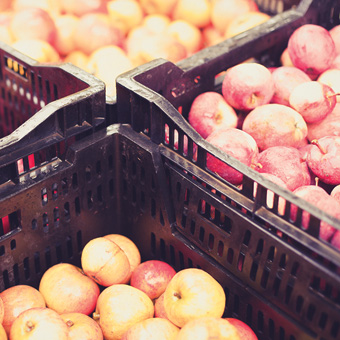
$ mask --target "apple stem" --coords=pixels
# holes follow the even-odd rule
[[[315,177],[315,186],[319,186],[319,178],[317,177]]]
[[[257,162],[258,163],[252,163],[251,162],[250,167],[255,170],[257,168],[263,169],[261,168],[263,168],[262,164]]]
[[[331,98],[335,96],[339,96],[340,94],[340,93],[336,93],[327,95],[326,96],[327,99]]]
[[[94,312],[92,315],[93,319],[96,321],[98,321],[100,318],[100,313]]]
[[[174,296],[179,299],[181,299],[181,295],[177,292],[174,292]]]
[[[66,324],[68,327],[72,327],[74,324],[71,320],[67,320]]]
[[[34,329],[34,325],[32,321],[27,321],[25,325],[26,325],[26,331],[29,332],[33,330]]]
[[[311,144],[316,145],[319,149],[321,152],[321,153],[326,154],[327,152],[327,150],[326,150],[322,147],[317,139],[315,139],[311,141]]]

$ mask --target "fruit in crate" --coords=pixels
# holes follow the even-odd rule
[[[333,89],[329,86],[320,82],[316,81],[308,81],[297,86],[293,89],[290,95],[289,100],[289,105],[302,115],[306,123],[314,123],[320,121],[325,118],[328,114],[332,112],[335,106],[337,100],[336,95]]]
[[[225,293],[222,286],[209,274],[202,269],[192,268],[188,268],[177,272],[168,285],[164,293],[164,308],[168,319],[178,327],[182,327],[190,320],[205,316],[220,318],[224,312],[226,300]]]
[[[222,129],[219,129],[212,133],[207,137],[206,141],[223,151],[227,154],[237,159],[244,164],[249,166],[255,162],[258,155],[258,147],[253,137],[247,133],[237,128],[226,128]],[[241,172],[224,163],[208,152],[206,163],[208,169],[233,184],[241,184],[243,176]]]
[[[130,264],[128,258],[123,250],[114,242],[104,237],[99,237],[89,241],[85,246],[82,252],[81,259],[81,265],[85,274],[101,285],[106,287],[114,284],[125,283],[129,280],[131,273]]]
[[[161,318],[150,318],[139,322],[130,327],[128,331],[122,336],[121,340],[134,340],[138,339],[143,340],[143,339],[147,340],[160,340],[158,339],[167,340],[173,340],[177,339],[178,331],[179,333],[179,328],[169,321],[169,320]]]
[[[302,157],[301,153],[297,148],[284,146],[274,146],[262,151],[259,155],[256,164],[254,164],[254,169],[261,173],[268,173],[279,177],[286,185],[288,189],[292,191],[301,186],[310,184],[311,178],[307,164]]]
[[[35,308],[42,308],[47,307],[43,296],[37,289],[27,285],[17,285],[6,289],[0,293],[0,297],[3,301],[4,315],[2,324],[7,334],[9,334],[13,321],[17,318],[19,314],[28,309]]]
[[[103,340],[103,334],[101,329],[97,322],[91,317],[87,315],[80,313],[66,313],[60,315],[61,317],[68,327],[69,332],[68,333],[68,340]]]
[[[154,316],[154,306],[152,300],[143,292],[138,289],[126,284],[115,284],[104,289],[99,296],[93,317],[99,324],[106,340],[117,340],[121,338],[126,331],[135,324],[143,320],[151,318]]]
[[[307,163],[312,172],[322,181],[327,184],[336,185],[340,184],[340,136],[326,136],[319,139],[310,141],[313,145],[309,150],[307,157]]]
[[[283,104],[284,105],[289,106],[289,98],[292,91],[296,86],[304,82],[310,81],[309,76],[303,71],[295,67],[291,66],[278,66],[272,73],[272,79],[273,77],[275,91],[271,100],[271,103]]]
[[[320,74],[317,80],[319,82],[327,85],[332,88],[332,89],[336,95],[336,98],[337,102],[340,102],[340,69],[331,68],[321,73],[323,74]]]
[[[68,327],[59,314],[54,310],[47,308],[39,308],[35,307],[27,310],[21,313],[14,321],[10,333],[10,340],[33,340],[38,339],[61,340],[69,340],[69,331]]]
[[[216,92],[208,91],[197,96],[192,103],[188,116],[188,120],[192,127],[204,138],[206,138],[214,131],[221,128],[237,127],[238,118],[234,108],[227,103],[222,95]]]
[[[139,250],[135,243],[129,238],[123,235],[119,234],[109,234],[104,236],[104,238],[106,238],[117,244],[123,251],[127,257],[129,261],[130,267],[130,272],[132,273],[135,269],[141,262],[141,255]],[[130,280],[130,276],[127,280],[128,281]]]
[[[235,318],[226,318],[237,330],[241,339],[246,340],[259,340],[254,332],[247,324],[240,320]]]
[[[328,30],[327,30],[321,26],[313,24],[306,24],[296,29],[290,37],[288,41],[288,52],[293,65],[303,70],[313,79],[315,78],[330,67],[336,55],[335,44]]]
[[[192,339],[207,340],[211,339],[222,340],[238,340],[245,339],[240,336],[238,331],[236,327],[231,323],[227,320],[223,318],[211,317],[200,317],[189,321],[181,328],[176,339],[179,340],[188,340]]]
[[[99,287],[91,278],[85,275],[81,268],[68,263],[60,263],[49,268],[43,275],[40,281],[39,290],[46,302],[46,306],[56,311],[60,314],[65,313],[77,312],[89,315],[95,308],[96,302],[100,292]]]
[[[274,93],[274,84],[271,73],[268,68],[258,63],[242,63],[232,67],[227,70],[222,83],[222,94],[229,105],[238,110],[251,110],[261,105],[269,103]]]
[[[268,104],[259,106],[250,112],[245,118],[241,129],[252,136],[256,142],[260,150],[264,150],[274,146],[280,146],[299,147],[307,135],[307,126],[305,121],[301,115],[295,110],[287,106],[279,104]]]
[[[339,219],[340,217],[340,203],[333,197],[328,194],[325,190],[318,186],[314,185],[308,185],[306,186],[302,186],[293,191],[294,194],[302,198],[308,202],[332,216]],[[333,235],[336,229],[328,223],[321,221],[320,228],[319,237],[324,240],[329,241]],[[307,211],[303,211],[302,216],[302,224],[303,228],[307,229],[310,217],[310,215]],[[293,205],[291,207],[291,218],[296,221],[297,211],[297,206]]]
[[[149,260],[143,262],[136,267],[132,273],[131,278],[130,285],[134,287],[139,289],[147,294],[149,298],[153,300],[158,298],[165,290],[168,284],[176,273],[172,266],[167,263],[163,261],[157,260]]]

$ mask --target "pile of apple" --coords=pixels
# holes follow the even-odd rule
[[[0,0],[0,40],[11,45],[16,49],[43,63],[70,62],[103,80],[107,85],[107,93],[111,96],[115,96],[115,79],[118,75],[146,62],[160,57],[176,62],[192,54],[205,47],[210,46],[268,20],[270,16],[259,11],[256,0],[99,0]]]
[[[194,129],[207,141],[262,174],[270,180],[290,191],[340,220],[340,25],[328,30],[318,25],[306,24],[296,29],[290,37],[286,48],[281,56],[282,65],[268,68],[254,61],[241,63],[226,70],[223,80],[221,93],[210,91],[201,94],[194,99],[188,115],[188,120]],[[235,185],[241,185],[243,175],[208,153],[207,158],[207,167],[224,179]],[[340,232],[322,220],[319,237],[340,249]],[[310,216],[303,211],[302,226],[307,229]],[[285,199],[279,199],[279,213],[284,214]],[[296,220],[297,208],[294,204],[291,209],[291,219]],[[268,206],[274,204],[269,199]]]
[[[52,266],[43,273],[38,289],[27,285],[19,285],[8,288],[0,293],[0,340],[121,340],[191,340],[195,338],[205,340],[211,339],[222,340],[258,340],[250,327],[239,319],[223,317],[225,309],[226,299],[224,290],[220,283],[204,270],[196,268],[187,268],[177,272],[168,263],[158,260],[141,261],[141,255],[135,243],[128,237],[118,234],[111,234],[89,240],[81,254],[81,268],[68,263],[60,263]]]

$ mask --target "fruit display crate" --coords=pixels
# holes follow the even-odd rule
[[[228,294],[227,311],[252,325],[260,339],[338,339],[340,335],[340,252],[319,238],[320,221],[325,221],[340,230],[340,221],[336,219],[262,177],[255,171],[222,152],[205,141],[188,123],[187,118],[192,101],[201,93],[212,90],[220,91],[221,81],[218,75],[230,67],[252,58],[267,66],[277,66],[290,36],[296,28],[308,23],[317,24],[329,29],[340,23],[340,4],[336,1],[311,1],[304,2],[246,33],[203,50],[176,64],[160,59],[141,66],[118,77],[117,82],[117,110],[119,122],[130,124],[132,128],[160,147],[170,185],[170,196],[174,205],[175,222],[172,226],[173,232],[197,247],[202,256],[208,257],[210,270],[223,281],[228,276],[239,287]],[[243,173],[242,189],[229,183],[207,169],[206,160],[208,154],[212,154],[227,164]],[[279,214],[278,205],[280,195],[287,201],[284,214]],[[304,212],[311,213],[308,228],[302,227],[301,219]],[[292,204],[298,206],[297,220],[292,221],[290,211]],[[274,206],[268,206],[267,198],[271,192],[275,193]],[[256,181],[259,188],[254,198],[253,189]]]
[[[104,83],[82,70],[70,64],[51,65],[38,63],[7,45],[0,42],[0,147],[0,165],[1,169],[0,185],[10,179],[18,181],[20,176],[50,160],[64,152],[69,144],[74,140],[89,134],[105,126],[106,119],[105,108],[105,87]]]

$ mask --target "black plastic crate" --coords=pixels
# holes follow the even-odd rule
[[[29,170],[38,168],[48,161],[61,156],[73,141],[90,134],[99,129],[104,128],[106,123],[105,110],[105,88],[104,83],[82,70],[70,64],[56,65],[40,64],[15,50],[9,46],[0,42],[0,180],[0,184],[10,181],[18,183]]]
[[[117,107],[119,122],[130,124],[135,131],[143,134],[158,146],[165,160],[165,167],[170,184],[176,222],[173,230],[199,249],[202,255],[210,257],[214,268],[220,268],[224,274],[233,277],[242,289],[233,292],[228,303],[229,313],[238,316],[252,325],[261,339],[340,339],[340,253],[329,244],[318,238],[321,219],[340,229],[340,222],[287,191],[264,179],[260,174],[221,152],[201,138],[191,127],[186,119],[193,99],[200,93],[211,90],[219,90],[221,79],[216,76],[226,69],[250,58],[254,58],[267,66],[279,65],[279,60],[291,34],[298,27],[307,23],[319,24],[328,29],[340,23],[340,3],[336,1],[315,1],[306,1],[246,33],[203,50],[175,65],[165,60],[155,60],[122,75],[117,79]],[[206,167],[206,157],[209,152],[243,173],[242,189],[237,188],[209,171]],[[301,217],[303,210],[312,214],[307,230],[301,227]],[[287,203],[284,215],[278,213],[279,196],[285,197]],[[293,222],[290,218],[290,204],[299,206],[298,218]],[[267,196],[270,191],[275,192],[274,207],[267,206]],[[254,181],[260,185],[257,195],[253,197]],[[165,134],[169,130],[169,139]],[[197,148],[197,159],[194,155]],[[256,302],[251,300],[256,296]]]

